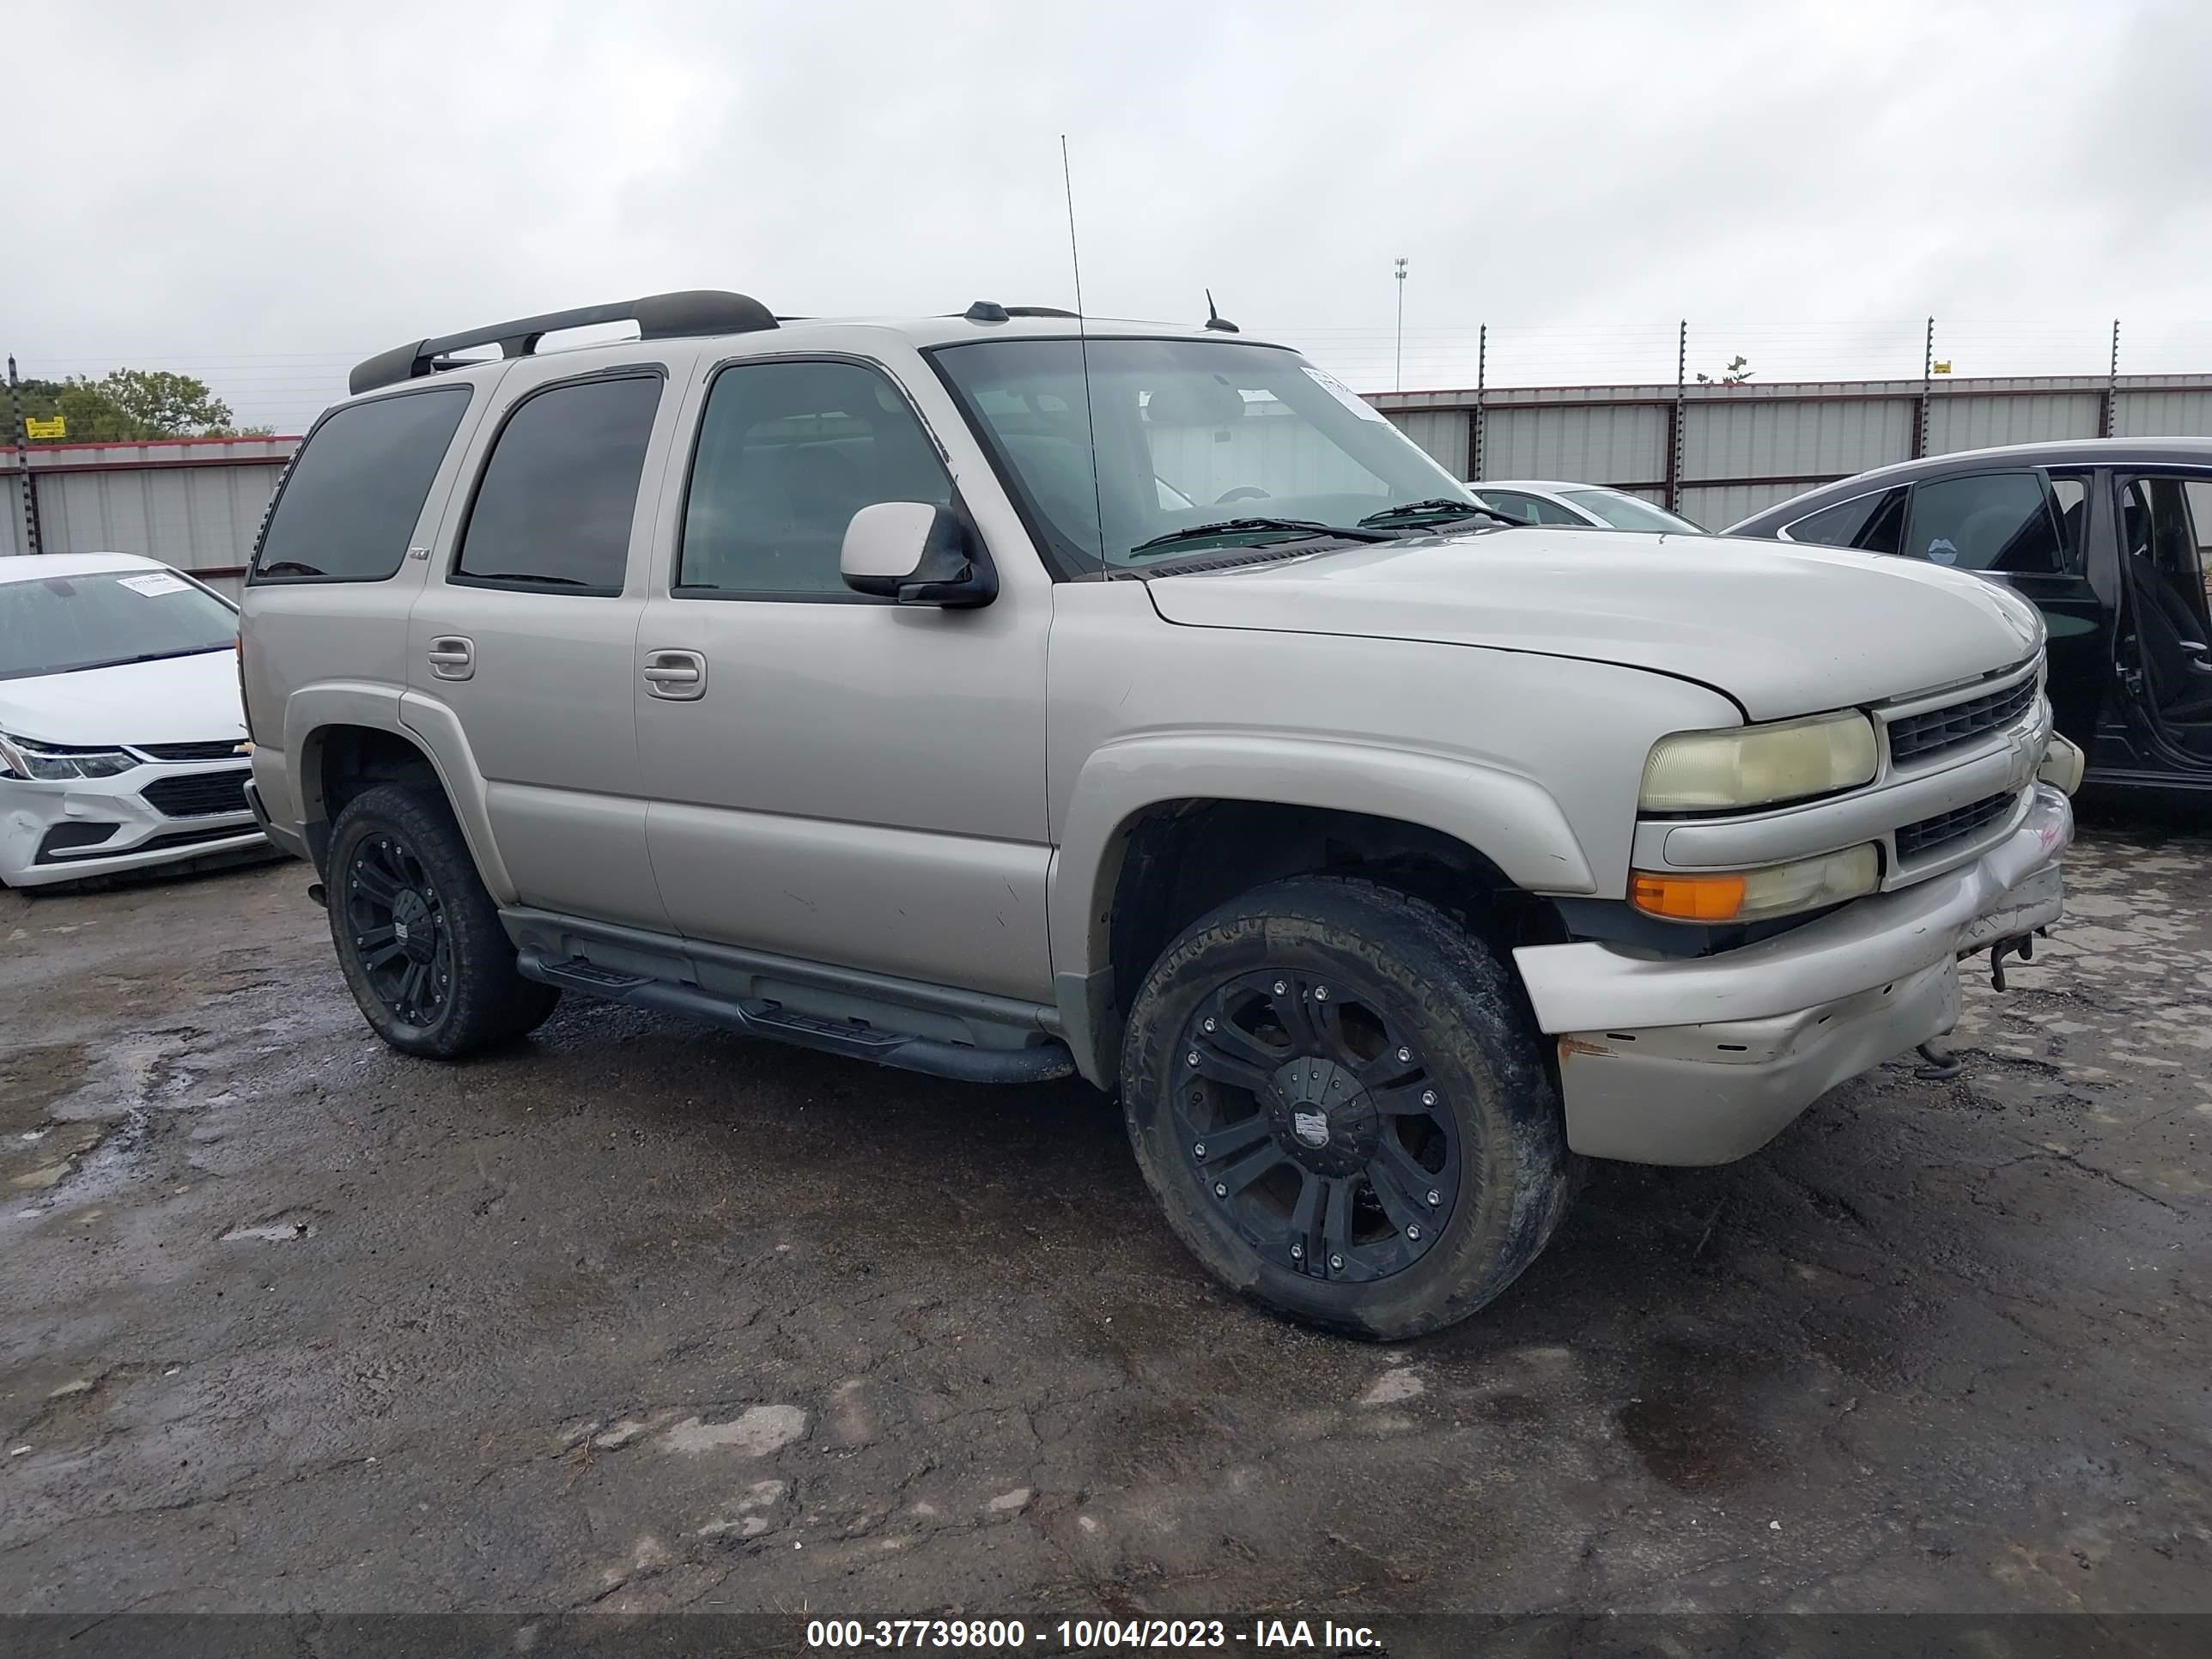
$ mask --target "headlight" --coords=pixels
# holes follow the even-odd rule
[[[1646,811],[1672,812],[1741,809],[1830,793],[1869,782],[1876,773],[1876,748],[1873,724],[1864,714],[1855,713],[1721,730],[1674,733],[1655,744],[1644,767],[1639,804]]]
[[[140,763],[135,757],[118,749],[91,749],[42,744],[0,733],[0,776],[42,781],[106,778],[128,771]]]
[[[1871,843],[1820,856],[1752,871],[1722,873],[1631,872],[1630,897],[1635,907],[1649,914],[1673,920],[1711,923],[1749,921],[1821,908],[1873,891],[1878,884],[1881,862],[1877,848]]]

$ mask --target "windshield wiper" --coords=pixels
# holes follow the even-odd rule
[[[141,653],[92,665],[102,667],[123,665],[234,649],[234,641],[226,641],[219,643],[184,647],[159,652]]]
[[[1327,536],[1361,542],[1377,543],[1397,539],[1389,532],[1363,526],[1334,526],[1316,520],[1272,517],[1248,517],[1213,522],[1176,530],[1139,544],[1129,550],[1132,555],[1152,550],[1170,548],[1193,540],[1248,532],[1280,532],[1306,538]]]
[[[1416,520],[1443,520],[1479,516],[1492,519],[1504,524],[1516,526],[1522,522],[1504,514],[1473,502],[1442,498],[1431,499],[1394,506],[1361,518],[1358,522],[1362,527],[1405,524]]]

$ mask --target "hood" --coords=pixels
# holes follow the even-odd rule
[[[234,652],[227,648],[149,662],[0,681],[0,731],[46,743],[74,746],[200,742],[246,738]]]
[[[1529,652],[1649,669],[1704,684],[1732,696],[1753,720],[1785,718],[1942,687],[2018,663],[2042,646],[2042,622],[2032,605],[1996,585],[1969,574],[1899,558],[1747,538],[1521,528],[1370,545],[1274,563],[1150,579],[1146,586],[1161,616],[1174,624],[1400,638]]]

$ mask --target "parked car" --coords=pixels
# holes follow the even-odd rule
[[[1585,526],[1684,534],[1705,534],[1703,527],[1652,502],[1608,486],[1548,480],[1485,480],[1470,483],[1466,486],[1477,500],[1512,519],[1528,524]]]
[[[1847,547],[1971,571],[2030,599],[2042,611],[2049,635],[2050,695],[2059,730],[2086,752],[2089,783],[2117,788],[2212,793],[2212,611],[2207,595],[2208,545],[2212,545],[2212,439],[2079,440],[1956,453],[1880,469],[1802,495],[1736,524],[1728,533]]]
[[[248,768],[234,650],[239,625],[234,606],[188,575],[144,556],[112,553],[0,557],[0,884],[32,887],[233,853],[266,845],[243,793]]]
[[[542,316],[410,343],[365,362],[306,439],[269,516],[246,592],[242,659],[258,805],[276,842],[314,862],[341,969],[370,1025],[401,1052],[451,1060],[528,1031],[570,990],[941,1077],[1021,1084],[1077,1073],[1121,1097],[1136,1157],[1174,1231],[1223,1282],[1279,1310],[1364,1336],[1403,1337],[1463,1318],[1514,1281],[1558,1224],[1577,1156],[1708,1164],[1752,1152],[1829,1087],[1952,1027],[1964,953],[2006,948],[2058,915],[2069,804],[2036,776],[2050,729],[2034,608],[1962,574],[1762,544],[1504,526],[1369,405],[1291,350],[1218,332],[1024,315],[998,304],[902,322],[780,319],[744,295],[692,293]],[[546,331],[629,316],[641,338],[556,354],[533,349]],[[451,367],[451,354],[497,342],[499,360]]]

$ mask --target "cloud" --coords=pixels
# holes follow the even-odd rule
[[[1573,379],[1671,374],[1675,318],[1698,319],[1701,360],[1764,341],[1761,368],[1799,356],[1918,355],[1917,319],[2075,318],[2091,354],[2112,314],[2186,314],[2212,252],[2212,106],[2197,82],[2212,46],[2212,10],[2184,0],[1613,3],[1163,3],[770,4],[640,0],[623,5],[399,0],[374,8],[130,3],[33,8],[11,21],[14,131],[28,143],[3,185],[11,244],[7,346],[32,365],[203,364],[242,413],[319,401],[352,358],[415,336],[568,304],[685,286],[735,287],[805,314],[956,310],[977,296],[1058,304],[1072,299],[1058,137],[1069,135],[1088,301],[1096,312],[1198,319],[1206,286],[1246,328],[1309,342],[1351,378],[1374,386],[1390,366],[1394,256],[1407,256],[1408,383],[1455,383],[1471,371],[1473,325],[1487,319]]]

